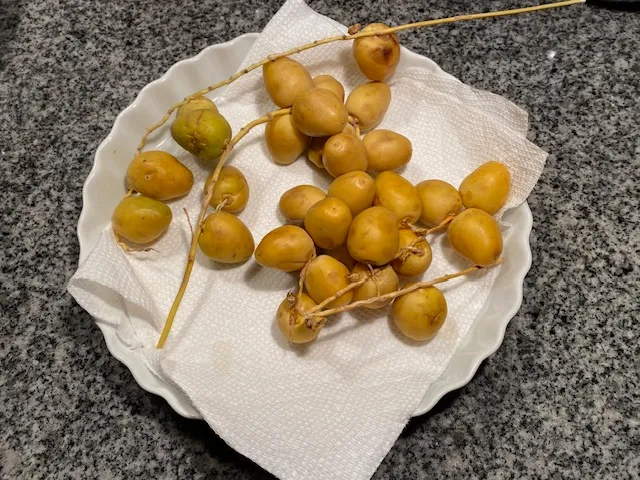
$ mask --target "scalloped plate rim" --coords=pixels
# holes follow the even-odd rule
[[[514,300],[494,325],[496,335],[491,343],[475,350],[474,338],[478,328],[489,307],[493,306],[495,298],[493,294],[494,286],[488,299],[449,363],[441,375],[428,389],[413,416],[423,415],[433,408],[444,395],[465,385],[470,382],[482,362],[497,350],[502,343],[508,323],[519,310],[523,299],[523,283],[532,261],[529,237],[533,222],[532,215],[526,200],[523,204],[506,212],[505,217],[514,218],[517,223],[522,223],[522,229],[514,232],[505,244],[505,248],[518,247],[523,250],[524,256],[512,274],[517,294],[510,296]],[[80,247],[79,264],[84,260],[97,241],[86,238],[89,234],[84,230],[92,204],[90,187],[99,173],[100,156],[105,147],[117,134],[123,119],[136,109],[141,108],[145,96],[156,85],[166,82],[172,74],[189,64],[196,63],[212,50],[234,48],[240,41],[253,40],[260,34],[251,31],[229,41],[208,46],[194,56],[175,63],[161,77],[142,88],[132,103],[117,116],[109,133],[97,148],[92,167],[83,186],[82,196],[83,206],[77,225],[77,235]],[[125,346],[118,337],[114,326],[99,319],[94,318],[104,337],[107,348],[114,357],[128,368],[141,388],[149,392],[163,397],[176,412],[185,418],[198,419],[202,418],[189,401],[179,390],[154,374],[145,364],[141,355]],[[427,66],[442,75],[452,76],[445,72],[433,61],[403,47],[403,62],[408,58],[429,64]],[[458,359],[466,356],[467,360],[461,363]],[[502,269],[497,278],[504,274]]]

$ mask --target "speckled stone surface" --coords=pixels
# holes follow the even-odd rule
[[[531,139],[551,154],[539,183],[529,200],[535,221],[531,238],[533,266],[525,282],[523,307],[511,322],[501,349],[487,360],[469,385],[445,397],[431,413],[411,421],[376,473],[375,479],[524,478],[640,478],[640,47],[640,14],[587,6],[533,15],[446,26],[402,34],[402,42],[469,84],[506,96],[530,112]],[[268,474],[224,444],[203,422],[182,419],[161,399],[140,389],[127,369],[110,355],[96,325],[64,290],[76,266],[79,252],[75,229],[81,206],[81,188],[93,162],[93,152],[108,133],[117,114],[133,100],[141,88],[179,60],[197,54],[202,48],[250,31],[260,31],[281,3],[245,0],[239,2],[119,0],[109,2],[17,1],[0,0],[0,180],[2,187],[0,234],[0,468],[2,478],[183,478],[270,478]],[[378,1],[349,2],[314,0],[311,7],[345,24],[385,21],[394,24],[474,11],[513,7],[516,2]]]

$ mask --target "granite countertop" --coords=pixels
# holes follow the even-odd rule
[[[444,398],[430,413],[412,420],[373,478],[640,478],[640,79],[640,14],[588,5],[526,16],[444,26],[401,34],[402,44],[437,61],[444,69],[470,85],[504,95],[530,112],[530,138],[551,155],[529,202],[535,220],[531,240],[534,263],[524,283],[524,305],[508,327],[502,347],[484,363],[470,384]],[[109,354],[98,327],[64,290],[78,263],[76,224],[82,207],[81,190],[99,143],[107,135],[117,114],[129,104],[144,85],[162,75],[174,62],[194,55],[207,46],[262,28],[280,6],[280,1],[241,0],[237,2],[124,0],[97,2],[26,0],[0,3],[0,161],[2,192],[0,314],[0,466],[3,478],[235,478],[270,478],[262,469],[232,450],[202,422],[186,420],[175,414],[163,399],[141,390],[128,370]],[[345,24],[383,21],[393,24],[474,11],[517,6],[515,1],[463,2],[405,0],[357,3],[332,0],[313,0],[311,7]]]

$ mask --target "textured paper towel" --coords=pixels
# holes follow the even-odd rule
[[[317,341],[306,347],[290,346],[281,336],[273,320],[278,304],[296,284],[296,276],[259,267],[253,260],[234,268],[215,265],[200,254],[166,349],[158,353],[153,346],[179,284],[190,239],[182,207],[195,219],[201,202],[201,184],[208,173],[170,140],[161,146],[176,155],[194,170],[196,185],[188,197],[170,204],[175,216],[169,231],[156,245],[157,253],[127,256],[116,246],[110,227],[105,228],[99,243],[69,283],[69,292],[96,318],[116,324],[119,337],[131,348],[142,351],[151,370],[180,388],[215,431],[231,446],[283,479],[364,479],[371,476],[400,433],[428,387],[442,373],[488,295],[498,269],[458,279],[442,286],[450,308],[448,318],[438,335],[428,344],[419,345],[406,341],[389,325],[388,310],[360,312],[338,316],[322,331]],[[381,127],[401,132],[413,141],[414,157],[402,174],[413,182],[437,177],[456,185],[474,168],[492,158],[508,164],[512,174],[513,188],[506,209],[521,204],[535,185],[547,155],[526,140],[527,114],[505,99],[467,87],[426,60],[422,66],[408,69],[404,61],[390,83],[393,101]],[[282,222],[276,210],[279,196],[286,190],[304,182],[326,187],[331,179],[302,158],[286,168],[269,161],[261,126],[248,135],[233,154],[232,164],[244,170],[252,190],[247,209],[240,215],[258,240]],[[345,27],[310,10],[301,0],[290,0],[283,6],[256,41],[243,65],[249,65],[269,54],[346,31]],[[261,75],[254,73],[231,85],[217,105],[236,131],[249,121],[274,108],[262,87]],[[351,60],[350,45],[342,42],[315,48],[296,57],[315,75],[327,72],[342,81],[348,91],[364,80]],[[425,277],[434,278],[468,266],[452,252],[443,235],[433,239],[434,262]]]

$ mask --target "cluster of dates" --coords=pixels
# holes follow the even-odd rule
[[[256,247],[250,229],[235,215],[247,206],[250,186],[240,169],[225,165],[203,187],[210,195],[211,212],[195,228],[199,250],[214,261],[229,264],[246,262],[253,254],[260,266],[300,273],[301,291],[289,294],[277,311],[277,321],[284,336],[293,343],[306,343],[316,338],[329,315],[355,308],[381,308],[393,302],[392,313],[397,327],[409,338],[420,341],[430,340],[446,320],[447,304],[443,294],[434,286],[417,288],[413,282],[402,285],[403,280],[420,278],[431,265],[432,252],[426,235],[446,230],[451,247],[479,267],[495,265],[502,251],[501,231],[492,216],[505,204],[510,190],[510,173],[502,163],[489,161],[468,175],[458,188],[441,180],[429,179],[414,185],[396,172],[414,156],[411,141],[400,133],[377,128],[391,104],[392,93],[385,81],[395,72],[400,58],[400,46],[394,33],[355,39],[353,46],[354,59],[367,80],[347,94],[338,80],[326,74],[313,78],[302,64],[288,57],[280,57],[263,65],[264,86],[278,109],[268,116],[264,139],[275,163],[289,165],[305,154],[311,163],[335,178],[326,192],[313,185],[300,185],[282,194],[278,207],[288,223],[268,233]],[[165,232],[171,220],[171,209],[163,202],[190,193],[194,177],[187,167],[165,151],[140,152],[131,163],[126,174],[131,189],[113,213],[113,228],[118,238],[134,244],[149,244]],[[233,141],[230,125],[209,98],[198,96],[181,105],[172,124],[171,134],[179,145],[205,162],[216,162]],[[362,32],[387,28],[382,24],[368,25]]]

